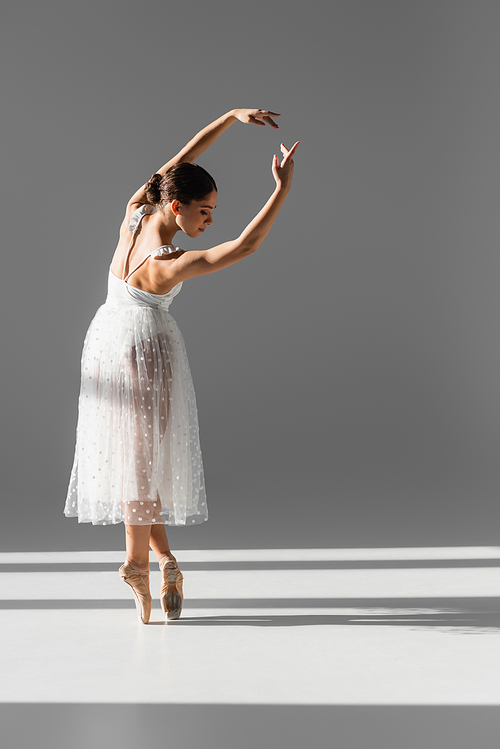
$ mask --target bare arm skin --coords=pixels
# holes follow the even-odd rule
[[[291,186],[294,168],[293,155],[300,142],[296,142],[289,151],[282,143],[281,150],[284,157],[280,165],[277,155],[273,157],[272,169],[276,184],[275,190],[261,210],[243,231],[237,239],[223,243],[205,251],[192,251],[182,253],[180,257],[159,263],[161,276],[158,280],[163,289],[160,293],[165,293],[176,284],[193,277],[210,273],[223,269],[243,259],[256,250],[262,243],[269,232],[287,196]]]
[[[267,110],[255,109],[233,109],[205,127],[184,146],[179,153],[158,169],[157,173],[163,175],[172,166],[178,163],[185,162],[193,163],[197,158],[215,142],[219,136],[233,124],[238,121],[248,124],[263,126],[267,123],[272,127],[278,129],[277,125],[272,118],[281,116],[278,114]],[[145,191],[145,184],[131,197],[127,207],[127,214],[131,206],[134,210],[140,204],[148,203]]]

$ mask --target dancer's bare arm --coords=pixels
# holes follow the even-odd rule
[[[269,232],[287,196],[291,186],[294,167],[293,155],[299,143],[298,141],[289,151],[282,143],[281,150],[284,157],[280,165],[277,155],[273,156],[272,169],[276,184],[275,190],[261,210],[243,231],[237,239],[226,242],[204,251],[194,251],[184,252],[180,257],[161,263],[163,277],[161,282],[171,287],[180,282],[196,276],[207,274],[223,269],[245,258],[259,247]]]
[[[156,173],[163,175],[171,166],[183,162],[193,162],[216,141],[219,136],[233,124],[238,121],[248,124],[263,126],[267,123],[272,127],[277,129],[278,125],[274,122],[273,117],[279,117],[279,114],[267,110],[255,109],[233,109],[205,127],[184,146],[179,153],[162,166]],[[145,185],[142,185],[130,199],[128,206],[134,206],[148,202],[145,190]]]

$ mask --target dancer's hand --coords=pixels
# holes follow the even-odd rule
[[[266,123],[277,130],[279,126],[273,121],[272,117],[278,117],[282,115],[267,110],[255,109],[236,109],[234,112],[234,116],[240,121],[246,124],[253,124],[261,126],[265,126]]]
[[[300,142],[300,140],[293,145],[291,149],[287,149],[284,144],[280,144],[280,149],[283,155],[283,159],[280,165],[278,156],[275,154],[273,158],[272,167],[272,172],[278,187],[289,187],[292,181],[294,166],[293,155]]]

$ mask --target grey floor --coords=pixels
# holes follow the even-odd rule
[[[0,718],[8,747],[110,746],[171,745],[182,748],[318,747],[408,749],[435,747],[498,747],[500,688],[500,548],[243,550],[182,551],[177,556],[185,577],[186,602],[181,620],[165,623],[157,599],[149,626],[138,623],[131,594],[116,572],[124,557],[118,552],[30,553],[0,554],[1,696]],[[159,572],[152,572],[152,591],[159,589]]]

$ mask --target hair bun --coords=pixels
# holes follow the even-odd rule
[[[151,178],[146,184],[145,189],[147,198],[149,202],[153,205],[160,203],[161,199],[161,193],[160,186],[162,179],[162,175],[155,173]]]

